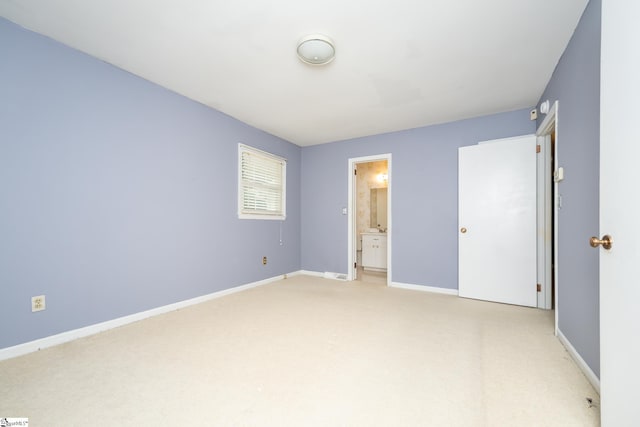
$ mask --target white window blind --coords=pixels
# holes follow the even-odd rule
[[[239,208],[238,212],[239,218],[268,219],[284,219],[286,215],[286,160],[279,157],[239,143]]]

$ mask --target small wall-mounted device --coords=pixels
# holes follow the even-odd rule
[[[559,183],[557,182],[561,182],[564,178],[564,171],[563,167],[559,167],[555,172],[554,175],[554,182]]]
[[[548,99],[540,104],[540,112],[543,114],[548,114],[550,110],[550,102]]]
[[[530,121],[537,120],[537,109],[534,108],[534,109],[530,111]]]

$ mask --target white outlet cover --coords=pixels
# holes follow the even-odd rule
[[[46,306],[46,300],[44,295],[39,295],[41,296],[33,296],[31,300],[32,312],[35,312],[45,310]]]

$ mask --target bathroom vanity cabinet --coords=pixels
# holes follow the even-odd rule
[[[383,233],[362,233],[362,265],[365,270],[382,271],[387,271],[387,235]]]

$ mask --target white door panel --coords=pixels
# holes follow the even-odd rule
[[[536,171],[535,135],[522,137],[459,148],[459,295],[465,297],[535,307],[537,303],[536,280]]]
[[[640,2],[602,1],[602,8],[600,184],[600,235],[609,234],[614,238],[611,250],[593,249],[600,251],[600,337],[601,368],[600,373],[602,426],[640,426],[640,411],[638,407],[640,376],[640,321],[638,314],[640,295],[640,230],[638,223],[640,216],[640,199],[637,194],[640,183],[640,169],[637,162],[640,157],[640,130],[637,120],[640,110],[640,59],[636,42],[640,39]]]

